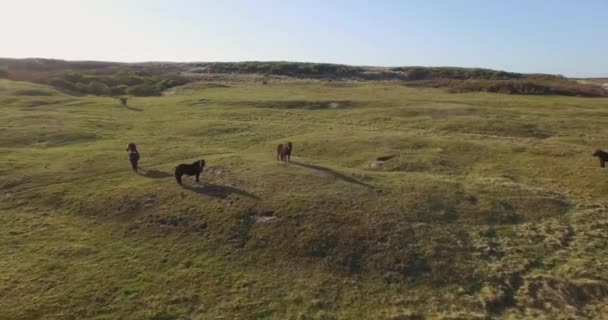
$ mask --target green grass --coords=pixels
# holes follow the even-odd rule
[[[608,186],[593,150],[608,145],[608,99],[517,96],[483,93],[447,94],[439,90],[410,88],[390,83],[366,83],[295,81],[266,85],[247,83],[191,83],[164,97],[131,98],[126,108],[113,98],[68,96],[41,85],[0,80],[0,115],[5,123],[0,129],[0,319],[549,319],[596,318],[608,313]],[[173,166],[202,158],[208,163],[201,186],[186,179],[186,188],[179,187],[172,176]],[[135,141],[141,154],[141,175],[130,172],[125,145]],[[294,143],[293,163],[276,162],[275,145],[288,140]],[[369,162],[384,155],[397,155],[378,169],[370,169]]]

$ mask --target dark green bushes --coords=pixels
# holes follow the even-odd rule
[[[116,73],[102,74],[93,74],[74,72],[67,72],[51,79],[46,83],[60,90],[72,93],[90,94],[104,96],[110,95],[117,96],[127,94],[138,96],[156,96],[161,94],[163,90],[176,86],[187,83],[187,80],[176,75],[158,76],[146,76],[137,74],[133,72],[129,72],[118,70],[112,70]]]
[[[582,84],[575,81],[557,77],[552,78],[542,77],[527,77],[529,78],[505,80],[452,80],[446,79],[430,80],[410,81],[405,85],[419,87],[445,88],[450,92],[455,93],[478,92],[487,92],[509,94],[532,95],[560,95],[571,96],[594,97],[601,97],[607,94],[598,86]]]

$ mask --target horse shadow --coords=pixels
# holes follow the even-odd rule
[[[170,177],[174,176],[172,174],[165,172],[152,169],[148,170],[144,171],[146,172],[138,172],[141,176],[152,179],[161,179]]]
[[[366,187],[367,188],[373,188],[373,186],[360,181],[356,179],[329,168],[317,165],[307,164],[293,161],[289,163],[296,165],[326,173],[336,178],[344,181],[350,183]]]
[[[142,112],[143,110],[144,109],[138,108],[133,107],[126,105],[121,106],[132,111]]]
[[[226,199],[229,195],[234,194],[257,200],[260,198],[244,190],[235,187],[213,184],[207,183],[202,184],[194,186],[186,185],[182,185],[183,188],[189,191],[208,196],[220,199]]]

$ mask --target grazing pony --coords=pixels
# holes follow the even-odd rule
[[[140,156],[136,146],[134,143],[129,143],[127,146],[126,150],[129,154],[129,160],[131,164],[133,171],[137,172],[138,170],[138,162],[140,158]]]
[[[287,144],[279,144],[277,148],[277,160],[288,161],[290,161],[291,151],[292,153],[292,143],[290,142],[285,143]]]
[[[608,152],[606,152],[602,150],[597,149],[593,154],[593,156],[598,157],[602,168],[605,167],[605,162],[608,162]]]
[[[199,177],[202,172],[205,165],[205,160],[199,160],[191,164],[182,164],[178,165],[175,169],[175,177],[178,184],[182,185],[182,175],[195,176],[197,184],[199,181]]]

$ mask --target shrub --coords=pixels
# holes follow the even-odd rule
[[[97,81],[91,81],[87,86],[86,92],[91,94],[98,95],[109,95],[111,91],[109,86],[101,82]]]
[[[115,96],[122,95],[126,94],[127,92],[128,86],[126,85],[120,84],[122,85],[115,86],[111,88],[111,95]]]
[[[156,86],[148,84],[141,84],[136,86],[130,87],[127,90],[127,94],[137,96],[156,96],[161,94],[161,89]]]
[[[75,83],[83,82],[84,76],[82,73],[72,72],[66,72],[62,77],[64,80],[68,82]]]
[[[74,84],[70,82],[63,79],[57,78],[49,81],[49,85],[63,91],[76,92],[80,91],[78,87]]]
[[[160,90],[164,90],[178,85],[178,83],[176,80],[170,79],[166,79],[161,81],[158,83],[158,86]]]

